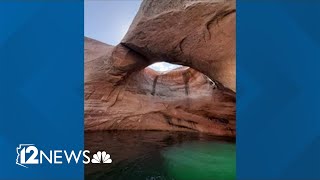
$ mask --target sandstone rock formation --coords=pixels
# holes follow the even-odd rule
[[[85,130],[108,130],[112,129],[143,130],[163,130],[186,131],[197,131],[209,133],[222,136],[235,136],[235,93],[228,91],[219,90],[209,78],[203,74],[190,68],[184,67],[162,74],[151,69],[147,68],[143,69],[147,63],[141,56],[131,51],[120,46],[114,47],[86,38],[85,45]]]
[[[114,47],[88,38],[85,39],[85,131],[102,130],[162,130],[185,131],[197,131],[222,136],[235,137],[235,132],[235,13],[235,2],[228,0],[224,1],[220,0],[144,0],[138,13],[127,34],[120,44]],[[160,73],[146,67],[156,61],[165,61],[187,66],[165,73]]]
[[[122,44],[131,49],[138,52],[152,61],[167,61],[191,67],[205,74],[212,79],[220,83],[226,87],[236,91],[235,74],[235,67],[236,63],[235,58],[235,20],[236,16],[235,11],[235,0],[144,0],[128,32],[122,42]]]

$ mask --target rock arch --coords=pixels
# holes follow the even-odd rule
[[[114,47],[88,38],[85,39],[85,130],[108,130],[112,129],[131,130],[135,129],[144,130],[198,131],[221,136],[235,136],[235,45],[235,2],[231,0],[222,1],[202,0],[166,0],[162,1],[150,0],[144,0],[127,34],[120,44]],[[187,69],[177,69],[166,74],[161,74],[145,67],[160,60],[191,67]],[[208,80],[207,76],[219,86]]]

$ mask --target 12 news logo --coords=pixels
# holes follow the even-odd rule
[[[99,151],[95,154],[94,154],[92,159],[91,160],[89,156],[90,152],[89,150],[83,150],[85,151],[79,150],[77,153],[73,150],[69,152],[65,150],[51,150],[45,153],[44,151],[40,150],[33,144],[20,144],[16,149],[17,154],[16,163],[18,165],[23,167],[28,168],[27,165],[33,165],[42,164],[45,162],[51,164],[63,164],[63,162],[67,162],[69,164],[73,162],[78,163],[80,159],[81,155],[83,158],[82,163],[87,164],[91,162],[96,164],[101,163],[112,163],[112,158],[111,160],[110,154],[108,154],[104,151]]]

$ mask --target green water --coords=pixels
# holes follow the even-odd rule
[[[206,135],[194,133],[176,132],[140,131],[116,131],[112,132],[107,132],[85,133],[85,148],[93,152],[100,150],[105,150],[110,154],[113,161],[112,164],[89,164],[85,166],[85,178],[99,180],[224,180],[235,179],[235,143],[226,139],[218,139],[214,137]]]
[[[162,153],[164,157],[165,161],[165,166],[168,173],[170,177],[174,179],[181,180],[193,180],[197,179],[208,180],[230,180],[235,179],[235,170],[236,172],[235,163],[235,144],[228,144],[213,142],[209,142],[205,143],[201,142],[193,142],[191,143],[185,143],[178,147],[172,147]]]

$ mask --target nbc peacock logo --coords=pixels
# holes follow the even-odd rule
[[[96,164],[101,163],[112,163],[112,159],[110,158],[110,154],[108,154],[104,151],[100,152],[102,151],[98,151],[95,155],[94,153],[92,160],[91,158],[91,162]]]

